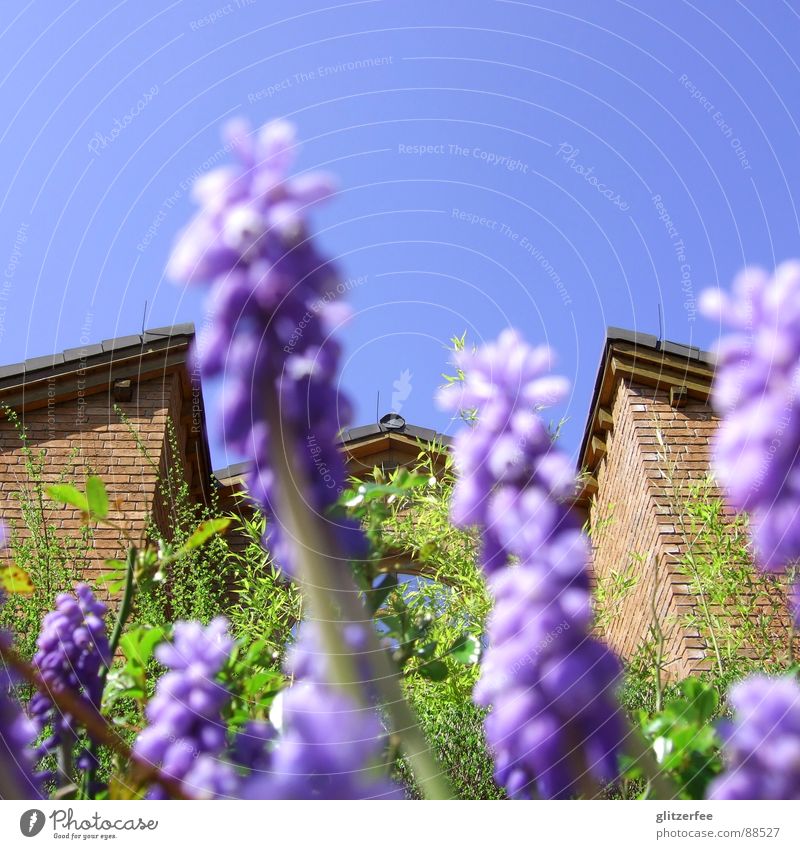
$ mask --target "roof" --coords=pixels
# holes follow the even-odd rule
[[[142,334],[127,335],[105,340],[100,343],[66,349],[59,353],[31,358],[16,364],[0,366],[0,390],[18,384],[20,378],[24,378],[25,382],[38,379],[39,375],[51,377],[54,373],[63,373],[94,366],[103,361],[111,361],[135,354],[144,354],[156,349],[188,343],[194,339],[195,331],[193,323],[183,323],[176,325],[145,330]]]
[[[388,413],[379,422],[343,430],[340,435],[340,447],[347,459],[348,470],[352,473],[382,465],[387,468],[411,462],[417,457],[420,443],[449,447],[453,439],[432,429],[409,424],[398,413]],[[251,461],[244,461],[215,470],[214,475],[224,488],[234,485],[249,471]]]
[[[618,378],[628,377],[656,389],[682,388],[689,396],[704,400],[708,399],[714,374],[714,356],[709,352],[694,346],[660,339],[654,335],[608,326],[578,457],[579,469],[594,469],[592,439],[610,428],[609,413],[605,406],[611,402],[613,389]]]
[[[188,368],[188,354],[195,335],[195,327],[191,322],[155,328],[135,334],[111,338],[101,342],[67,349],[59,353],[31,358],[23,362],[0,367],[0,402],[27,410],[44,406],[57,399],[61,402],[104,391],[116,380],[131,379],[138,381],[158,378],[176,370],[180,377],[183,404],[191,409],[193,415],[199,414],[199,426],[192,429],[186,448],[187,454],[197,466],[197,481],[208,481],[212,472],[200,378],[198,370]]]

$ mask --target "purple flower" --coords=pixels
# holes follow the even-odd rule
[[[21,799],[40,798],[41,794],[39,783],[33,773],[35,758],[32,746],[37,737],[36,726],[24,713],[12,693],[12,682],[7,671],[3,670],[0,673],[0,799]],[[0,634],[0,640],[7,644],[9,642],[5,634]]]
[[[4,663],[0,668],[0,800],[37,798],[41,795],[39,785],[33,775],[34,755],[31,747],[37,736],[35,724],[28,719],[13,696],[13,681],[10,673]],[[9,648],[11,641],[7,633],[0,629],[0,647]],[[6,527],[0,519],[0,550],[6,546]],[[4,592],[0,588],[0,608],[5,602]]]
[[[724,486],[730,504],[737,510],[749,512],[757,565],[766,570],[780,571],[800,554],[800,410],[797,402],[800,383],[800,261],[780,264],[771,278],[761,269],[747,269],[736,278],[731,296],[715,288],[702,294],[700,308],[706,315],[730,326],[734,331],[721,340],[717,348],[717,369],[713,389],[713,403],[723,420],[715,440],[713,466],[716,479]]]
[[[287,177],[297,147],[293,127],[282,120],[267,124],[255,135],[242,119],[226,127],[225,137],[238,162],[198,178],[192,194],[201,207],[174,247],[167,272],[179,282],[209,281],[213,326],[198,340],[197,353],[205,375],[224,374],[222,428],[227,447],[254,460],[247,481],[250,494],[270,517],[266,541],[277,562],[291,574],[294,567],[291,545],[286,541],[276,497],[276,479],[268,448],[270,436],[281,445],[296,479],[283,483],[299,489],[309,508],[330,523],[330,533],[348,551],[354,551],[359,539],[350,523],[334,523],[328,513],[345,481],[344,465],[335,441],[339,430],[349,422],[349,405],[337,389],[338,346],[329,333],[342,314],[333,304],[341,287],[330,264],[317,251],[307,233],[306,210],[332,193],[332,180],[322,173]]]
[[[55,692],[68,690],[83,700],[87,706],[99,711],[102,695],[101,671],[109,666],[111,659],[104,618],[107,606],[96,599],[87,584],[77,584],[74,594],[65,593],[57,596],[55,609],[43,618],[33,663],[45,683]],[[59,745],[71,746],[77,740],[77,729],[70,714],[61,712],[43,692],[36,692],[30,701],[30,714],[41,732],[49,723],[52,727],[52,735],[40,746],[40,754],[54,751]],[[84,751],[77,762],[80,768],[88,768],[93,765],[89,751]]]
[[[724,753],[727,764],[727,770],[712,782],[709,789],[709,798],[727,800],[800,800],[800,684],[792,677],[771,678],[756,674],[732,686],[729,698],[735,712],[733,722],[723,727]]]
[[[37,799],[41,797],[40,781],[34,776],[35,756],[32,746],[37,736],[36,726],[21,709],[14,693],[14,682],[9,670],[3,664],[0,668],[0,799],[7,800]],[[0,645],[8,649],[12,643],[7,633],[0,630]],[[5,602],[4,594],[0,589],[0,608]],[[4,527],[0,522],[0,535]]]
[[[497,780],[515,797],[528,798],[536,793],[551,798],[576,796],[584,771],[603,784],[618,776],[617,758],[626,728],[614,694],[621,668],[617,659],[605,646],[588,636],[591,625],[591,604],[587,571],[589,545],[567,503],[576,486],[574,471],[567,456],[555,448],[552,437],[538,411],[565,396],[569,386],[565,379],[546,374],[553,356],[547,347],[529,348],[514,330],[505,330],[494,345],[456,354],[464,379],[442,390],[441,405],[454,410],[476,410],[477,424],[458,433],[453,451],[459,475],[453,496],[452,517],[456,525],[480,527],[482,543],[481,560],[495,604],[488,625],[489,645],[474,696],[478,704],[493,708],[486,721],[487,738],[494,755]]]
[[[268,764],[263,765],[263,772],[243,784],[243,797],[250,799],[349,799],[400,798],[400,789],[385,776],[386,767],[381,761],[386,749],[386,733],[372,704],[361,704],[328,679],[328,659],[323,652],[316,623],[304,623],[299,640],[288,659],[287,667],[299,680],[280,694],[272,713],[281,728]],[[369,681],[362,678],[367,668],[357,660],[366,647],[364,626],[352,624],[346,628],[344,638],[356,659],[353,685],[363,692],[370,692]]]
[[[173,642],[160,645],[155,651],[156,658],[170,670],[158,681],[155,695],[147,705],[146,714],[149,724],[137,737],[132,750],[136,758],[149,764],[159,766],[163,773],[181,781],[188,795],[203,797],[234,794],[237,785],[234,767],[221,757],[227,749],[227,730],[221,712],[231,698],[228,690],[216,680],[231,653],[234,643],[227,631],[227,621],[219,616],[206,627],[196,622],[179,622],[175,624]],[[162,789],[154,787],[150,792],[151,798],[162,798]]]
[[[331,179],[323,175],[286,176],[296,148],[293,128],[284,122],[272,122],[255,135],[242,120],[225,130],[238,164],[214,171],[196,183],[194,195],[201,208],[177,242],[167,270],[178,281],[210,281],[213,327],[198,343],[197,353],[206,375],[225,374],[221,420],[227,447],[253,460],[247,483],[249,493],[268,515],[266,542],[278,565],[295,577],[295,550],[299,544],[312,545],[314,540],[293,541],[281,525],[288,502],[295,517],[300,510],[310,511],[318,547],[323,546],[326,556],[353,557],[363,540],[356,524],[334,520],[330,514],[345,483],[345,468],[337,444],[338,431],[350,421],[349,403],[338,392],[339,347],[329,335],[343,314],[335,300],[342,287],[328,261],[319,254],[307,234],[306,209],[332,193]],[[260,752],[257,745],[243,757],[242,764],[258,763],[258,772],[246,783],[245,794],[252,798],[340,798],[385,795],[371,776],[371,762],[382,746],[382,729],[374,711],[358,706],[326,674],[332,658],[308,645],[295,653],[296,674],[304,679],[282,696],[284,720],[280,737]],[[202,768],[214,775],[206,758]]]

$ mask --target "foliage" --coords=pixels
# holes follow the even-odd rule
[[[195,619],[206,624],[229,605],[232,568],[223,536],[214,533],[213,528],[222,518],[215,491],[212,486],[210,504],[199,503],[193,496],[184,472],[183,460],[174,423],[167,419],[164,453],[160,463],[153,458],[130,421],[117,406],[116,412],[129,429],[143,458],[155,471],[157,492],[164,514],[149,516],[146,535],[150,539],[162,540],[174,550],[183,550],[184,554],[173,561],[163,581],[155,582],[139,595],[134,619],[152,625],[165,625],[173,621]],[[208,542],[207,546],[187,545],[190,537],[204,527]]]
[[[690,676],[676,685],[674,695],[668,699],[664,708],[651,715],[645,710],[639,711],[637,719],[644,737],[654,753],[659,767],[674,784],[678,798],[691,799],[704,798],[706,788],[713,777],[721,771],[720,747],[721,743],[714,721],[719,716],[720,698],[715,685]],[[628,757],[625,774],[625,780],[640,783],[644,777],[640,762]]]
[[[690,545],[678,563],[688,582],[688,588],[700,601],[684,619],[686,626],[698,630],[715,661],[720,688],[725,689],[728,683],[754,670],[779,672],[789,663],[787,634],[788,626],[784,592],[777,577],[758,572],[753,565],[747,530],[747,517],[742,514],[733,517],[727,516],[722,498],[715,493],[712,480],[706,479],[691,486],[678,510]]]
[[[503,799],[506,795],[493,779],[493,763],[484,737],[483,724],[485,712],[467,699],[455,700],[442,693],[439,685],[417,679],[413,685],[409,682],[406,691],[419,719],[423,732],[445,770],[458,798],[465,799]],[[415,785],[405,758],[399,758],[396,765],[397,774],[404,783],[410,798],[421,798]]]
[[[449,520],[449,504],[454,480],[452,457],[436,445],[421,446],[413,469],[400,468],[387,473],[375,467],[372,482],[353,481],[353,489],[344,492],[340,503],[363,524],[370,547],[369,558],[356,565],[356,576],[382,631],[392,645],[394,661],[404,670],[405,677],[419,677],[438,682],[457,700],[468,700],[476,677],[476,665],[480,655],[480,637],[489,607],[488,595],[476,561],[476,540],[474,534],[453,528]]]
[[[403,675],[404,691],[416,711],[421,728],[460,797],[478,799],[505,798],[492,776],[493,768],[483,733],[484,712],[471,702],[490,602],[476,559],[476,534],[452,527],[448,508],[455,478],[450,455],[439,446],[421,446],[412,469],[374,470],[369,481],[354,480],[341,497],[339,509],[362,524],[369,544],[368,557],[352,566],[368,609]],[[297,587],[287,582],[261,545],[266,519],[244,495],[234,514],[221,516],[218,502],[197,506],[182,473],[174,429],[170,427],[168,455],[159,466],[159,490],[168,518],[164,529],[151,517],[147,541],[132,546],[133,560],[110,562],[105,580],[113,593],[133,587],[132,611],[126,612],[124,594],[118,610],[118,656],[105,679],[103,711],[125,740],[132,740],[145,723],[145,709],[163,669],[152,654],[159,643],[170,638],[173,620],[207,620],[224,610],[239,641],[220,677],[232,696],[224,717],[231,734],[253,719],[267,720],[274,698],[287,683],[279,665],[303,611]],[[700,602],[682,622],[702,635],[713,663],[709,672],[677,682],[669,681],[663,657],[663,623],[656,620],[634,656],[628,660],[619,696],[646,751],[680,799],[702,798],[710,781],[722,770],[717,722],[728,711],[723,696],[729,682],[754,669],[777,671],[786,667],[785,615],[780,587],[755,573],[749,563],[745,518],[728,517],[709,480],[684,490],[676,519],[690,544],[677,563]],[[34,595],[17,595],[3,615],[18,623],[18,610],[29,617],[30,652],[41,614],[51,607],[53,595],[77,577],[75,563],[84,564],[91,545],[91,524],[97,522],[124,532],[100,478],[89,474],[82,489],[71,484],[75,463],[50,484],[44,481],[45,452],[32,450],[21,433],[27,478],[18,495],[24,524],[10,530],[13,560],[31,574]],[[617,617],[651,558],[632,552],[630,560],[597,583],[595,624],[601,630]],[[658,796],[644,758],[626,755],[620,794],[628,799]],[[46,497],[81,510],[84,519],[78,539],[61,536]],[[97,777],[111,784],[111,795],[120,795],[127,765],[103,747]],[[393,770],[413,799],[420,795],[406,758],[395,752]],[[239,545],[223,536],[232,527]]]
[[[245,540],[247,544],[240,550],[229,547],[226,555],[233,577],[231,591],[232,600],[225,612],[231,622],[232,632],[246,643],[263,643],[273,655],[273,665],[277,666],[292,638],[293,630],[302,614],[302,598],[295,585],[286,581],[261,543],[266,523],[265,516],[243,495],[239,511],[233,516],[232,535]]]
[[[46,612],[52,609],[56,595],[71,585],[86,569],[93,542],[92,529],[84,522],[74,533],[64,534],[60,527],[62,511],[50,503],[47,497],[48,478],[52,473],[46,473],[47,451],[33,445],[16,413],[5,405],[1,411],[15,428],[19,439],[22,465],[18,488],[8,494],[9,499],[17,504],[21,517],[20,522],[12,521],[9,530],[9,552],[13,565],[30,580],[32,592],[19,593],[20,586],[7,584],[6,590],[16,590],[13,602],[0,607],[0,629],[8,629],[15,634],[17,648],[24,657],[33,656],[40,622]],[[55,477],[55,485],[62,485],[78,476],[77,450],[73,450],[68,456],[66,465]]]

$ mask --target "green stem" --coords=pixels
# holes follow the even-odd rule
[[[628,737],[625,747],[629,755],[641,768],[647,781],[648,797],[663,800],[670,800],[679,798],[678,789],[657,763],[652,747],[651,748],[635,729]]]
[[[335,550],[324,527],[316,519],[302,495],[310,490],[302,475],[302,468],[288,460],[295,448],[294,436],[282,430],[277,394],[268,392],[265,401],[269,438],[269,459],[275,473],[281,510],[280,518],[293,542],[297,560],[298,573],[329,654],[333,679],[352,694],[361,705],[365,701],[352,655],[343,638],[341,624],[348,622],[363,622],[368,618],[347,564],[330,553]],[[421,790],[429,799],[450,799],[453,794],[443,770],[430,750],[412,710],[403,695],[399,675],[372,628],[366,628],[370,644],[361,657],[373,666],[371,677],[390,720],[393,733],[399,737]]]
[[[126,574],[122,600],[113,631],[109,641],[109,664],[102,666],[99,672],[101,703],[109,670],[117,650],[126,624],[131,612],[135,590],[134,573],[138,552],[135,546],[131,546],[128,550],[126,560]],[[84,775],[81,788],[81,794],[83,798],[90,798],[92,785],[96,770],[92,767]],[[97,741],[92,739],[89,746],[89,752],[92,764],[96,759],[97,747]]]
[[[651,612],[653,619],[652,628],[656,638],[655,671],[656,700],[655,705],[655,711],[660,712],[662,708],[663,696],[663,685],[662,674],[664,643],[664,634],[660,622],[656,602],[658,586],[658,560],[657,555],[652,555],[654,567],[653,572],[653,588],[651,594]]]
[[[118,648],[126,624],[131,612],[135,589],[134,574],[138,551],[134,545],[128,549],[126,560],[126,574],[122,600],[113,631],[109,641],[109,655],[112,662]],[[108,668],[101,672],[101,679],[104,684]]]

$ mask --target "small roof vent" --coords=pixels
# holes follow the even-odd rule
[[[406,422],[404,418],[397,413],[391,412],[381,417],[379,424],[383,430],[395,432],[401,432],[405,430]]]

